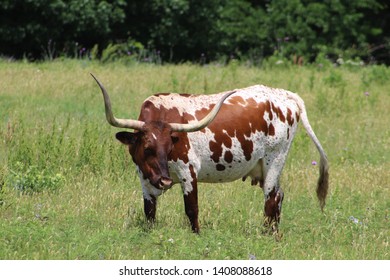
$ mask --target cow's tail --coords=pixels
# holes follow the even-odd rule
[[[321,209],[322,211],[324,207],[329,185],[328,184],[329,173],[328,172],[329,168],[327,156],[319,141],[314,132],[309,122],[303,100],[297,96],[294,97],[298,97],[296,100],[300,110],[300,117],[303,125],[307,133],[315,144],[320,155],[319,172],[319,177],[317,185],[317,196],[320,203]]]

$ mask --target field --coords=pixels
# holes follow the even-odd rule
[[[390,215],[390,114],[390,69],[380,66],[363,67],[350,65],[335,67],[328,65],[299,67],[285,64],[254,68],[234,62],[226,66],[214,65],[199,66],[187,64],[162,66],[143,64],[125,65],[120,63],[102,64],[85,60],[67,60],[32,64],[28,63],[0,61],[0,259],[250,259],[389,259]],[[262,233],[263,209],[263,195],[261,189],[239,181],[227,184],[200,184],[199,197],[201,235],[196,235],[191,232],[184,210],[181,188],[176,186],[162,196],[159,201],[156,224],[150,225],[144,220],[142,194],[134,166],[124,147],[115,140],[114,133],[119,130],[106,124],[101,94],[89,72],[96,74],[111,95],[114,113],[119,117],[137,118],[142,101],[151,94],[161,92],[213,93],[258,84],[287,89],[298,93],[305,100],[309,119],[330,160],[330,188],[324,213],[320,209],[315,192],[319,168],[311,162],[320,160],[317,151],[301,127],[297,133],[282,176],[282,184],[285,194],[280,230],[283,236],[280,240]]]

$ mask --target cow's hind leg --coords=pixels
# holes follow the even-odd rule
[[[281,188],[279,187],[280,188],[275,188],[266,196],[265,201],[264,211],[265,213],[265,220],[264,224],[267,230],[272,230],[273,234],[278,232],[278,225],[280,222],[280,220],[282,205],[284,194]]]
[[[272,231],[272,233],[278,233],[278,225],[280,221],[282,206],[284,195],[279,182],[281,173],[286,159],[287,153],[281,153],[272,158],[264,158],[263,162],[264,182],[264,187],[263,187],[265,203],[264,206],[264,210],[265,220],[264,224],[267,230],[268,231]]]

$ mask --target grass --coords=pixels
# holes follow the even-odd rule
[[[390,69],[380,66],[349,68],[318,68],[314,66],[298,67],[285,65],[261,68],[248,67],[234,63],[227,66],[209,65],[203,67],[189,64],[157,66],[144,64],[128,66],[117,63],[103,65],[95,62],[78,60],[33,64],[0,61],[0,259],[249,259],[250,254],[258,259],[389,259],[390,159],[390,137],[388,109],[390,105],[389,81]],[[153,92],[168,92],[212,93],[257,84],[264,84],[297,92],[305,101],[311,123],[330,159],[330,190],[325,211],[321,213],[315,194],[315,185],[319,170],[310,163],[318,158],[318,153],[301,128],[296,136],[282,178],[282,184],[285,194],[281,224],[282,240],[276,241],[273,237],[262,234],[263,198],[261,189],[239,181],[227,184],[200,184],[199,192],[201,235],[192,234],[185,215],[180,187],[176,186],[160,198],[156,224],[150,226],[144,219],[142,209],[142,194],[134,166],[124,148],[112,137],[117,130],[105,122],[102,98],[98,88],[90,76],[91,71],[103,82],[111,95],[114,111],[120,117],[137,118],[142,101]]]

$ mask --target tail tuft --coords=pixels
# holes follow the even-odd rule
[[[327,196],[329,185],[328,181],[329,177],[328,167],[326,158],[324,159],[321,158],[320,169],[320,174],[317,185],[317,191],[316,189],[318,199],[319,199],[321,210],[323,211],[325,205],[325,201]]]

